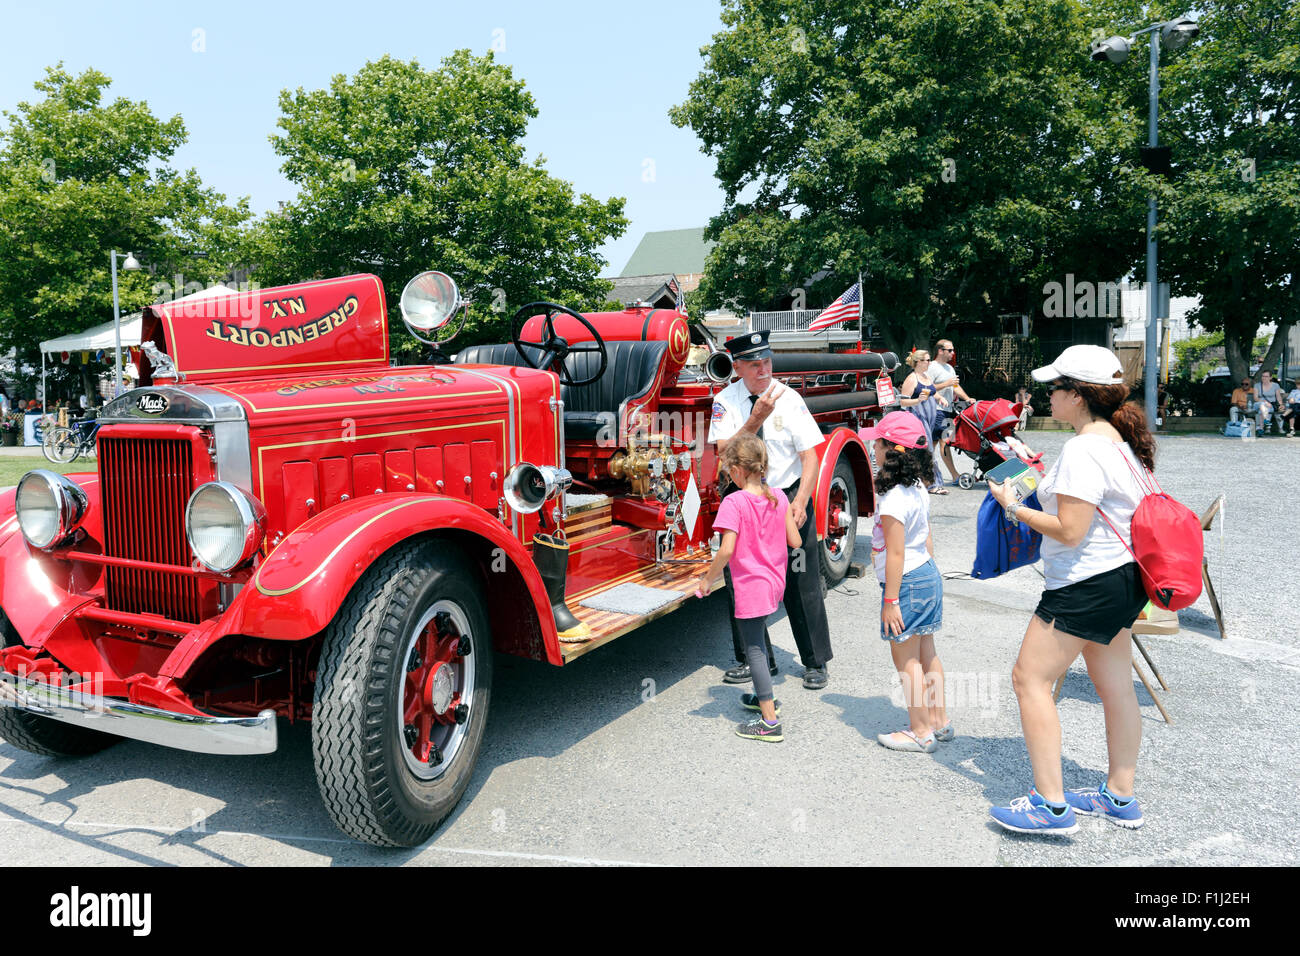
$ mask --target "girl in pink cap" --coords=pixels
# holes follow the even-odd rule
[[[892,657],[901,679],[909,717],[909,728],[877,737],[880,744],[891,750],[930,753],[937,748],[936,740],[949,741],[955,735],[945,713],[944,676],[932,637],[942,624],[942,579],[933,558],[933,547],[928,518],[929,500],[924,484],[933,475],[934,463],[921,420],[901,410],[885,415],[877,425],[861,432],[864,440],[871,440],[877,469],[875,476],[876,508],[872,540],[873,563],[882,589],[881,638],[890,642]]]

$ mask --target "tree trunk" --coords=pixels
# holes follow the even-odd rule
[[[1271,344],[1260,366],[1261,370],[1273,369],[1279,359],[1291,328],[1295,321],[1293,320],[1279,322]],[[1281,376],[1275,376],[1275,380],[1280,381],[1287,379],[1287,370],[1283,368]]]
[[[1236,315],[1226,315],[1224,319],[1224,343],[1227,362],[1234,383],[1251,376],[1250,367],[1252,363],[1254,339],[1258,329],[1258,322],[1252,318]]]

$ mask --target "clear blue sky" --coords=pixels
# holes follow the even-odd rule
[[[670,106],[682,102],[702,63],[698,50],[721,28],[714,0],[657,0],[653,2],[426,2],[212,3],[98,3],[61,1],[49,4],[7,2],[3,5],[4,55],[0,60],[0,109],[11,111],[20,100],[36,98],[32,84],[60,59],[71,73],[93,66],[113,78],[109,95],[147,101],[156,116],[183,116],[190,139],[174,159],[179,168],[196,167],[205,182],[233,198],[247,195],[258,214],[294,196],[267,139],[276,129],[278,93],[285,88],[322,89],[336,73],[354,74],[366,61],[388,54],[433,68],[453,49],[468,48],[479,54],[504,44],[497,54],[527,86],[540,109],[525,141],[530,158],[542,153],[552,174],[597,197],[626,196],[629,231],[604,247],[608,275],[620,272],[645,231],[703,226],[720,206],[723,196],[713,177],[713,165],[690,130],[674,128],[666,116]],[[645,181],[646,160],[653,161],[654,181]]]

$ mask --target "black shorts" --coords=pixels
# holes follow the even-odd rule
[[[1136,563],[1130,562],[1119,567],[1058,589],[1044,590],[1034,614],[1046,623],[1051,624],[1060,632],[1107,646],[1121,630],[1131,627],[1149,601]]]

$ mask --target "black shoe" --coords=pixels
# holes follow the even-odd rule
[[[757,695],[750,693],[746,693],[742,695],[741,701],[742,707],[748,710],[755,711],[760,711],[760,704]],[[781,712],[781,702],[777,699],[773,699],[775,715],[779,716]]]
[[[781,725],[779,721],[773,726],[768,726],[761,717],[756,717],[754,720],[738,725],[735,734],[744,738],[770,742],[779,742],[784,739]]]
[[[727,683],[738,684],[748,683],[752,682],[752,673],[749,664],[740,664],[724,672],[723,681]],[[774,677],[778,674],[778,670],[776,666],[770,666],[770,675]]]
[[[811,667],[806,669],[803,678],[803,684],[804,688],[812,690],[819,690],[825,688],[828,682],[827,669],[824,665],[820,667]]]

